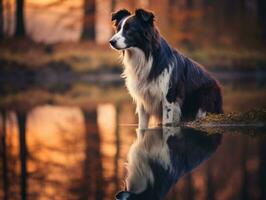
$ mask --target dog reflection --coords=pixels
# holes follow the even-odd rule
[[[174,184],[178,181],[179,178],[197,166],[211,155],[215,151],[221,140],[221,134],[207,135],[206,133],[192,129],[182,129],[174,127],[176,128],[151,129],[144,132],[139,132],[136,140],[132,145],[129,151],[127,167],[128,174],[126,180],[126,190],[119,192],[116,196],[116,200],[159,200],[163,198]]]

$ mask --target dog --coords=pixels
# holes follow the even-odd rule
[[[199,64],[172,48],[160,34],[154,23],[154,13],[143,9],[137,9],[133,15],[127,9],[122,9],[112,14],[112,20],[115,26],[116,32],[109,41],[112,48],[122,52],[123,63],[125,67],[122,75],[125,79],[126,85],[130,94],[136,103],[136,111],[138,115],[138,129],[142,130],[148,128],[149,119],[152,115],[159,120],[162,125],[178,125],[181,120],[191,120],[205,116],[206,112],[213,113],[222,113],[222,97],[219,83]]]
[[[116,196],[116,200],[161,200],[166,196],[171,187],[175,185],[178,180],[187,173],[191,171],[211,156],[211,155],[217,148],[221,142],[222,135],[217,133],[218,134],[209,135],[202,131],[192,129],[192,128],[164,127],[165,128],[148,129],[140,134],[137,134],[137,139],[131,146],[128,155],[126,185],[125,190],[120,192]]]

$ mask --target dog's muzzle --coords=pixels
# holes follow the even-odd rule
[[[109,42],[111,46],[115,48],[116,40],[113,39],[112,38]]]
[[[109,42],[110,45],[113,49],[118,50],[123,50],[128,48],[127,45],[123,45],[121,46],[120,42],[119,44],[119,39],[118,41],[115,37],[113,40],[112,38]]]
[[[117,40],[113,39],[112,38],[109,42],[112,48],[117,49],[115,50],[119,50],[121,49],[117,47]]]

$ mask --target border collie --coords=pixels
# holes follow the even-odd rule
[[[109,42],[112,48],[122,51],[123,63],[125,67],[123,75],[129,92],[136,103],[139,123],[138,128],[142,130],[147,128],[150,116],[154,116],[161,121],[162,125],[176,125],[182,120],[189,120],[206,116],[206,112],[215,113],[222,113],[222,98],[219,84],[202,66],[173,49],[160,34],[154,23],[154,13],[141,9],[137,9],[133,15],[127,10],[123,9],[112,14],[112,21],[114,21],[116,32]]]
[[[126,186],[124,191],[120,191],[116,196],[116,200],[160,200],[165,197],[172,186],[174,186],[179,179],[188,172],[191,171],[199,165],[205,160],[209,158],[212,153],[216,150],[222,139],[222,135],[218,134],[208,135],[204,132],[188,128],[186,129],[182,129],[174,127],[165,127],[162,129],[148,129],[141,134],[138,134],[136,140],[131,146],[128,154],[127,173],[126,181],[125,182]]]

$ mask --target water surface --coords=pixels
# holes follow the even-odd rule
[[[0,118],[5,118],[5,127],[1,119],[1,128],[5,133],[5,140],[2,139],[1,147],[1,168],[0,199],[6,194],[11,200],[22,199],[93,199],[97,200],[106,199],[114,199],[115,194],[124,188],[124,178],[128,172],[125,167],[128,152],[137,137],[135,129],[137,120],[135,113],[135,107],[123,84],[113,85],[106,84],[102,85],[78,84],[69,88],[64,93],[50,92],[46,102],[37,87],[14,95],[16,105],[6,108],[6,114]],[[235,199],[265,199],[265,192],[266,178],[265,174],[266,164],[266,134],[244,134],[240,132],[233,134],[229,132],[219,136],[218,132],[216,136],[205,133],[182,133],[183,137],[175,142],[175,150],[173,156],[182,155],[184,159],[176,163],[181,171],[174,186],[168,193],[165,199],[173,200],[212,199],[226,200]],[[265,85],[258,80],[238,81],[230,80],[223,81],[224,107],[225,112],[238,111],[244,111],[254,108],[266,108],[265,93]],[[18,136],[25,135],[25,140]],[[215,143],[210,142],[214,136]],[[43,98],[39,103],[34,103]],[[21,150],[24,154],[20,155]]]

